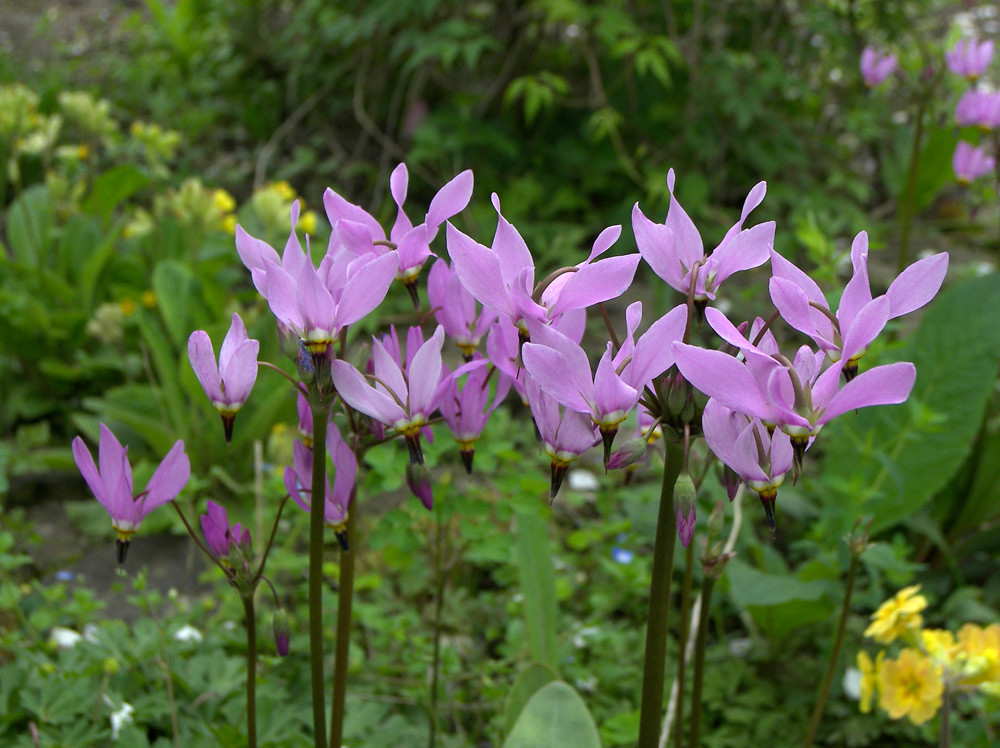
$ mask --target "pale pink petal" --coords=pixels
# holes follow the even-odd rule
[[[222,372],[226,370],[228,362],[233,354],[242,344],[248,340],[248,335],[244,323],[237,313],[233,313],[232,318],[231,325],[224,339],[220,350],[218,366],[218,370]]]
[[[858,312],[851,325],[844,333],[842,355],[845,360],[851,359],[856,355],[865,351],[867,347],[883,329],[889,318],[889,302],[885,295],[871,301]]]
[[[556,302],[549,312],[549,316],[556,316],[570,309],[587,307],[619,296],[625,292],[631,284],[639,261],[641,257],[637,252],[629,255],[607,258],[586,264],[570,276],[563,287]]]
[[[363,318],[377,307],[384,299],[394,279],[398,265],[398,257],[393,253],[389,253],[365,263],[355,272],[350,277],[339,300],[335,315],[335,332]]]
[[[675,239],[672,231],[664,225],[653,222],[643,214],[636,202],[632,212],[632,224],[637,246],[641,255],[656,275],[676,290],[686,294],[685,276],[686,272],[676,254]]]
[[[432,200],[426,215],[425,220],[429,230],[428,241],[434,241],[439,225],[465,209],[471,198],[474,182],[473,171],[465,170],[457,175],[440,189]]]
[[[635,406],[639,398],[639,392],[625,382],[616,373],[613,361],[612,344],[608,342],[606,350],[599,363],[595,373],[594,382],[595,403],[597,414],[602,417],[617,413],[625,414]]]
[[[190,475],[190,461],[184,450],[183,441],[178,440],[157,468],[146,487],[146,495],[143,505],[140,520],[156,508],[176,497],[188,482]]]
[[[110,511],[110,503],[108,499],[108,492],[94,462],[92,455],[82,440],[79,436],[72,441],[72,450],[75,461],[85,481],[95,497],[106,509]]]
[[[684,377],[695,387],[710,397],[714,398],[730,409],[769,421],[773,420],[773,410],[746,366],[728,354],[674,342],[673,347],[677,365]]]
[[[346,361],[338,359],[331,362],[331,376],[338,394],[351,407],[387,425],[391,425],[401,420],[407,420],[407,414],[390,396],[371,387],[364,376]]]
[[[498,223],[492,246],[499,260],[503,282],[509,285],[526,268],[534,268],[533,260],[525,242],[515,227],[502,215],[498,196],[493,192],[491,199],[498,215]]]
[[[901,403],[907,399],[915,382],[916,368],[911,362],[902,362],[873,368],[862,373],[845,385],[830,401],[828,406],[819,419],[818,424],[827,423],[836,416],[851,410],[868,406]]]
[[[893,319],[922,307],[930,301],[939,291],[947,272],[949,257],[945,251],[914,263],[904,270],[891,284],[886,294],[890,303],[889,318]]]
[[[225,400],[232,405],[245,403],[256,381],[258,366],[259,340],[246,340],[236,351],[230,359],[226,368],[221,374],[226,387]]]
[[[409,391],[409,410],[412,416],[418,413],[429,416],[433,408],[433,398],[441,377],[442,360],[441,355],[444,339],[444,328],[438,325],[433,335],[414,354],[407,372]]]
[[[297,295],[297,282],[285,270],[275,263],[268,261],[266,265],[268,296],[268,303],[275,316],[288,327],[295,329],[300,335],[303,328],[303,320],[299,310]]]
[[[446,241],[449,255],[463,285],[475,299],[484,305],[502,314],[509,313],[509,305],[499,258],[496,253],[479,244],[449,223],[446,228]]]
[[[188,342],[188,354],[190,364],[199,382],[211,402],[222,402],[224,398],[220,386],[220,377],[211,340],[206,332],[199,330],[192,333]]]
[[[681,304],[653,323],[636,343],[632,361],[623,373],[625,380],[633,387],[639,391],[656,377],[668,370],[675,362],[672,344],[677,341],[681,341],[687,324],[687,308],[685,304]]]
[[[381,226],[373,217],[360,207],[350,203],[327,187],[323,197],[325,210],[329,221],[332,227],[336,228],[338,221],[348,220],[363,224],[369,228],[372,238],[385,239],[385,233]]]
[[[667,183],[671,197],[665,226],[670,229],[676,242],[674,252],[677,258],[685,268],[690,269],[694,263],[704,258],[704,246],[699,233],[693,222],[680,205],[674,194],[674,172],[672,168],[668,170]]]
[[[615,244],[620,237],[622,230],[622,225],[615,225],[606,228],[601,232],[595,241],[587,262],[593,261]]]

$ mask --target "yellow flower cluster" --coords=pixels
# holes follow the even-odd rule
[[[963,624],[957,635],[945,629],[923,629],[921,612],[927,607],[927,600],[920,593],[917,585],[902,590],[879,607],[864,635],[886,645],[899,641],[905,645],[894,658],[887,657],[886,650],[879,651],[874,662],[866,651],[858,652],[857,664],[861,674],[859,707],[866,714],[875,702],[893,719],[909,718],[914,724],[923,724],[935,716],[941,707],[945,689],[952,693],[978,691],[1000,697],[1000,623],[983,627],[970,623]]]
[[[289,214],[293,202],[298,196],[301,212],[296,229],[303,234],[315,235],[317,227],[317,213],[306,208],[304,200],[300,197],[287,181],[282,181],[270,183],[255,191],[250,201],[255,215],[263,225],[265,236],[287,237],[289,229]]]

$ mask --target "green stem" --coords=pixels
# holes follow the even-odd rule
[[[256,664],[257,660],[256,641],[256,626],[253,595],[252,591],[241,596],[244,608],[247,630],[247,683],[246,687],[247,707],[247,730],[248,748],[256,748],[257,744],[256,729]]]
[[[348,505],[351,509],[348,515],[346,526],[348,552],[341,552],[338,597],[337,621],[331,716],[330,748],[339,748],[342,744],[348,665],[355,569],[355,561],[358,551],[356,526],[357,505],[353,495]]]
[[[900,218],[900,251],[897,272],[901,273],[907,266],[911,230],[916,207],[915,205],[917,181],[924,130],[924,121],[927,104],[927,96],[922,96],[918,102],[914,135],[911,153],[904,198],[899,212]]]
[[[939,748],[950,748],[951,743],[950,738],[950,718],[951,696],[950,690],[946,685],[943,692],[943,701],[941,710],[939,732]]]
[[[852,551],[850,565],[846,585],[846,589],[833,647],[828,666],[807,730],[804,742],[804,748],[811,747],[824,711],[825,706],[839,661],[847,623],[854,586],[859,566],[860,553]]]
[[[662,718],[669,602],[676,536],[676,520],[673,496],[674,487],[684,459],[681,445],[665,442],[666,449],[652,565],[640,710],[640,724],[638,748],[657,748]]]
[[[434,572],[436,584],[435,605],[433,628],[432,678],[430,692],[429,719],[430,717],[428,748],[434,748],[438,726],[437,713],[438,691],[440,663],[440,645],[442,626],[442,614],[445,588],[444,577],[442,572],[443,524],[440,507],[442,502],[435,502],[435,512],[436,528],[434,558]]]
[[[704,674],[704,665],[707,641],[708,626],[710,618],[710,603],[715,581],[711,574],[705,574],[702,581],[701,607],[695,645],[695,654],[691,709],[692,708],[689,738],[689,747],[696,748],[700,746],[700,735],[702,704],[702,694]]]
[[[314,730],[314,744],[316,748],[325,748],[326,726],[325,722],[322,613],[322,572],[326,483],[326,435],[329,413],[327,405],[314,401],[311,406],[313,433],[312,483],[310,501],[309,575],[308,583],[309,626],[312,701]]]
[[[693,581],[694,551],[694,542],[688,544],[685,556],[685,565],[681,596],[681,616],[679,634],[677,674],[677,692],[675,714],[675,748],[683,748],[683,721],[684,695],[686,668],[686,652],[689,628],[689,621],[691,609],[691,592]]]

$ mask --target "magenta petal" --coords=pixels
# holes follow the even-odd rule
[[[399,259],[398,273],[414,268],[422,266],[431,253],[429,245],[429,239],[426,225],[421,224],[406,232],[398,241],[397,252]]]
[[[398,266],[398,259],[395,253],[389,253],[366,263],[350,276],[337,305],[335,332],[363,318],[378,306],[384,299],[394,279]]]
[[[947,272],[949,259],[948,253],[943,252],[914,263],[904,270],[891,284],[886,294],[890,303],[889,319],[892,319],[908,313],[925,305],[938,293]]]
[[[761,456],[758,450],[754,432],[756,422],[749,422],[737,438],[730,453],[731,462],[727,463],[742,479],[748,482],[753,481],[769,482],[770,478],[763,470],[760,465]]]
[[[824,307],[828,306],[825,297],[817,284],[805,273],[772,249],[770,254],[773,276],[787,279],[799,286],[806,294],[809,300]]]
[[[856,355],[865,351],[867,347],[883,329],[889,318],[889,300],[883,296],[871,301],[860,310],[853,321],[852,325],[844,332],[842,355],[845,360],[851,359]]]
[[[623,373],[628,383],[639,391],[654,378],[665,372],[676,362],[672,344],[677,341],[681,341],[687,324],[687,308],[685,304],[681,304],[653,323],[636,343],[632,361]]]
[[[382,238],[373,235],[369,227],[364,224],[348,220],[342,220],[335,225],[334,232],[342,245],[353,255],[358,256],[370,253],[374,253],[376,249],[373,244],[374,238]]]
[[[225,399],[230,405],[241,405],[246,402],[255,383],[258,371],[259,340],[246,340],[230,359],[227,367],[221,375],[226,386]]]
[[[184,488],[190,478],[190,463],[188,457],[185,453],[183,441],[178,440],[157,468],[146,487],[146,496],[143,505],[141,519],[154,509],[171,500]]]
[[[433,399],[441,377],[442,360],[441,353],[444,340],[444,329],[439,325],[432,336],[415,353],[407,372],[409,392],[408,406],[411,416],[421,413],[428,418],[433,408]]]
[[[131,503],[133,485],[130,466],[128,462],[126,449],[121,445],[111,431],[101,422],[98,452],[98,465],[101,479],[107,489],[106,498],[113,503],[117,501],[114,491],[119,484],[124,485]]]
[[[585,372],[579,370],[562,353],[543,345],[532,343],[526,343],[521,350],[524,366],[531,378],[546,394],[557,402],[575,411],[588,414],[594,411],[593,385],[590,379],[589,365]]]
[[[405,163],[400,163],[392,172],[390,176],[390,192],[396,204],[401,209],[406,199],[408,186],[408,172]]]
[[[304,337],[310,340],[317,331],[322,335],[322,339],[326,339],[334,329],[334,319],[336,311],[336,307],[328,289],[319,278],[315,267],[309,262],[304,265],[298,281],[298,305],[303,322]]]
[[[331,362],[331,376],[339,396],[351,407],[385,424],[390,426],[398,421],[407,420],[407,414],[390,396],[371,387],[364,376],[349,363],[339,359]]]
[[[821,416],[818,423],[825,424],[838,415],[854,409],[868,406],[901,403],[907,399],[915,382],[916,372],[915,366],[907,361],[873,368],[864,372],[848,383],[831,399],[828,406]]]
[[[612,354],[612,344],[608,343],[606,350],[599,363],[594,378],[594,387],[596,410],[598,415],[603,418],[611,414],[620,413],[624,415],[635,406],[639,398],[639,392],[624,382],[615,371]]]
[[[198,329],[190,335],[188,343],[188,354],[190,364],[199,382],[211,402],[223,402],[224,398],[220,386],[220,378],[211,341],[207,333]]]
[[[323,197],[325,210],[329,221],[332,227],[336,228],[338,221],[348,220],[363,224],[367,226],[373,238],[384,239],[386,234],[378,222],[373,217],[360,207],[350,203],[327,187]]]
[[[426,215],[425,221],[429,230],[429,241],[432,241],[440,224],[441,224],[466,208],[471,198],[474,184],[474,178],[472,170],[465,170],[456,176],[441,188],[432,200]]]
[[[99,503],[110,511],[107,490],[95,464],[91,453],[79,436],[72,441],[72,450],[75,461],[85,481]]]
[[[704,246],[699,233],[693,222],[680,205],[674,195],[674,174],[672,168],[668,172],[668,187],[671,197],[665,226],[670,229],[676,242],[674,250],[675,256],[685,268],[689,269],[698,261],[704,258]]]
[[[492,246],[493,250],[499,259],[503,282],[510,285],[524,269],[531,268],[533,273],[534,265],[533,260],[525,242],[515,227],[502,215],[498,196],[493,192],[491,199],[498,215],[498,223]]]
[[[484,305],[500,313],[508,313],[509,306],[501,269],[500,259],[496,253],[475,241],[448,223],[446,229],[446,241],[449,255],[463,285],[475,299]]]
[[[733,410],[773,422],[773,411],[747,367],[734,357],[718,351],[713,351],[674,342],[673,347],[677,365],[684,377],[698,389]]]
[[[375,340],[372,349],[372,360],[375,377],[378,381],[376,389],[386,388],[390,394],[394,394],[400,401],[405,403],[407,399],[407,385],[399,363],[381,341]]]
[[[782,319],[793,328],[815,339],[821,337],[813,322],[813,317],[808,298],[802,288],[790,280],[773,275],[769,282],[769,289],[771,298]]]
[[[790,437],[783,431],[776,429],[771,436],[771,445],[770,456],[771,464],[770,475],[772,482],[789,471],[793,465],[794,451],[791,442]]]
[[[244,323],[237,313],[233,313],[232,318],[231,325],[224,339],[220,350],[218,370],[221,372],[224,371],[229,360],[233,354],[242,344],[248,340],[248,335]]]
[[[279,257],[276,251],[270,245],[263,241],[251,236],[238,224],[235,228],[235,242],[238,254],[244,265],[250,270],[257,268],[263,268],[267,259],[279,264]]]
[[[283,477],[286,490],[291,498],[306,512],[310,512],[310,505],[303,498],[298,486],[296,471],[291,465],[287,465],[284,470]]]
[[[625,292],[631,284],[641,255],[637,253],[628,255],[608,258],[585,264],[568,278],[549,314],[551,318],[571,309],[587,307],[619,296]]]
[[[708,261],[715,265],[715,277],[712,287],[716,287],[736,272],[758,267],[767,261],[774,242],[775,222],[769,221],[743,230],[721,245],[711,256]]]
[[[615,244],[620,237],[622,230],[622,225],[615,225],[606,228],[601,232],[595,241],[591,252],[588,258],[588,262],[593,261]]]
[[[675,239],[672,231],[664,225],[653,222],[643,214],[636,202],[632,212],[632,224],[637,246],[641,255],[656,275],[677,291],[687,292],[684,281],[686,271],[677,257],[675,247]]]
[[[693,536],[696,526],[696,505],[692,502],[686,514],[685,514],[680,503],[676,509],[676,519],[678,538],[684,548],[687,548]]]
[[[266,262],[268,297],[268,303],[272,312],[282,323],[300,333],[303,328],[303,320],[299,310],[297,295],[297,283],[284,269],[272,262]]]

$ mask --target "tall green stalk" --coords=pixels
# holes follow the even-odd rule
[[[950,738],[950,724],[951,692],[946,683],[943,693],[943,701],[940,714],[939,737],[939,748],[950,748],[951,743]]]
[[[694,542],[687,545],[685,556],[685,565],[681,595],[681,618],[679,628],[677,675],[676,679],[677,687],[675,714],[675,748],[683,748],[683,724],[684,696],[686,669],[686,653],[689,629],[690,625],[689,620],[691,609],[691,592],[693,581],[694,551]]]
[[[860,560],[860,551],[852,548],[851,559],[846,585],[846,589],[833,647],[828,666],[807,730],[804,742],[804,748],[811,748],[816,733],[822,716],[839,660],[850,609],[850,605]]]
[[[926,95],[921,95],[917,108],[914,137],[912,146],[904,196],[899,210],[900,226],[900,249],[897,272],[901,272],[907,267],[911,231],[913,220],[916,210],[916,191],[923,137],[925,113],[928,104]]]
[[[695,652],[691,707],[691,716],[689,738],[689,747],[694,748],[699,748],[702,705],[702,695],[704,675],[704,664],[707,645],[707,635],[710,616],[710,602],[716,579],[713,574],[705,573],[703,579],[701,597],[701,607],[695,645]]]
[[[251,591],[241,595],[244,608],[247,630],[247,684],[246,688],[247,708],[247,730],[248,748],[256,748],[257,744],[256,727],[256,665],[257,661],[256,640],[256,625],[253,592]]]
[[[331,714],[330,748],[340,748],[342,743],[346,693],[355,570],[355,561],[358,551],[356,527],[357,506],[352,493],[346,527],[348,551],[341,551],[340,562],[337,619]]]
[[[433,635],[432,678],[430,687],[429,710],[429,725],[428,748],[434,748],[438,728],[437,711],[438,691],[440,664],[440,646],[442,627],[442,617],[445,586],[442,565],[443,543],[443,521],[439,501],[434,506],[436,532],[435,537],[434,560],[435,592],[435,605],[433,625]]]
[[[311,685],[315,748],[326,748],[326,733],[324,689],[322,606],[322,573],[324,526],[324,514],[326,490],[326,434],[329,415],[329,406],[315,398],[311,404],[313,435],[312,485],[311,490],[308,594],[309,616],[309,638],[311,669]]]
[[[681,445],[665,441],[666,449],[652,565],[640,710],[640,723],[638,748],[657,748],[662,720],[669,601],[677,530],[673,497],[674,487],[683,462],[683,450]]]

